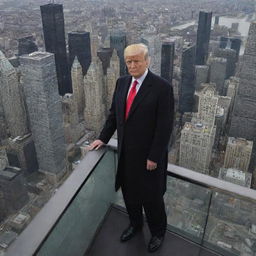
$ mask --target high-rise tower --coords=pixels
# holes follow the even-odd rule
[[[121,76],[126,74],[126,69],[124,57],[124,50],[127,44],[126,38],[126,34],[123,32],[115,32],[110,35],[110,46],[112,49],[116,49],[118,57],[119,57],[120,63],[120,74]]]
[[[28,36],[20,38],[18,40],[18,54],[19,56],[24,54],[28,54],[38,50],[38,48],[34,41],[34,40],[33,36]]]
[[[196,65],[203,65],[205,64],[208,57],[208,52],[210,36],[211,28],[212,12],[206,12],[200,11],[199,16],[198,28],[197,33],[196,53]]]
[[[28,55],[24,55],[20,57],[22,78],[23,78],[23,84],[27,107],[29,115],[30,125],[34,140],[40,170],[55,174],[61,174],[65,169],[65,161],[66,153],[63,123],[63,117],[60,98],[58,93],[56,72],[55,66],[54,55],[47,52],[35,52]]]
[[[241,43],[242,43],[241,39],[237,38],[225,37],[222,36],[220,39],[220,42],[219,47],[222,48],[227,48],[228,44],[230,47],[230,48],[236,51],[236,61],[238,61],[239,53],[240,53]]]
[[[162,46],[161,55],[161,77],[165,78],[167,80],[171,83],[172,83],[173,71],[174,53],[175,47],[175,43],[173,42],[163,42]]]
[[[102,63],[103,71],[104,75],[108,74],[107,73],[107,68],[111,67],[110,66],[110,61],[112,54],[113,50],[110,48],[101,48],[97,51],[97,55],[99,59],[100,59]]]
[[[235,99],[234,104],[231,120],[231,124],[229,134],[229,136],[233,137],[237,137],[244,138],[248,140],[252,140],[254,145],[252,155],[252,160],[256,161],[256,150],[255,146],[256,142],[256,85],[256,74],[255,70],[256,60],[256,22],[253,22],[250,26],[247,43],[245,49],[244,55],[239,74],[240,81]]]
[[[91,50],[90,37],[90,33],[88,32],[84,32],[79,31],[75,32],[72,32],[68,33],[69,56],[69,61],[70,69],[71,69],[76,55],[79,62],[82,67],[83,75],[85,75],[86,74],[91,62]]]
[[[247,139],[229,137],[228,140],[225,156],[224,165],[225,168],[235,168],[242,171],[247,172],[248,170],[249,165],[253,146],[253,142],[251,141],[245,140]]]
[[[180,106],[179,108],[181,113],[188,112],[192,112],[193,108],[194,100],[194,94],[195,88],[194,84],[195,76],[195,45],[191,46],[189,45],[184,47],[182,55],[181,72],[180,102]]]
[[[25,107],[20,87],[18,80],[18,76],[15,69],[0,50],[0,99],[4,116],[5,121],[8,128],[9,135],[12,139],[18,136],[22,136],[28,133],[27,118]]]
[[[44,38],[45,44],[45,48],[47,52],[54,53],[55,58],[56,68],[58,83],[59,94],[63,95],[66,93],[72,93],[72,88],[69,68],[68,68],[66,48],[65,36],[64,25],[64,21],[63,6],[60,4],[55,4],[51,3],[44,5],[40,6],[42,19]]]
[[[227,60],[226,71],[226,75],[225,79],[229,79],[228,78],[235,75],[236,67],[236,63],[237,59],[236,55],[236,51],[232,49],[228,49],[217,48],[214,52],[214,56],[222,58],[226,58]]]

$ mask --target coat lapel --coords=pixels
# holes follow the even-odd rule
[[[139,105],[143,100],[150,90],[150,88],[152,85],[150,77],[151,76],[151,72],[149,70],[148,73],[141,86],[133,102],[130,110],[129,115],[127,119],[131,116]]]

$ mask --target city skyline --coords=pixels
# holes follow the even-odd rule
[[[0,154],[0,181],[9,175],[20,184],[22,179],[29,189],[22,191],[20,205],[14,205],[1,217],[0,222],[13,213],[12,207],[16,207],[18,212],[24,207],[29,209],[32,205],[28,195],[44,204],[59,185],[64,182],[83,158],[85,145],[97,137],[109,110],[116,81],[120,75],[126,75],[123,50],[128,44],[141,42],[148,45],[151,58],[151,70],[158,75],[165,76],[173,86],[176,113],[169,155],[169,162],[213,177],[256,189],[256,170],[253,162],[256,161],[255,145],[256,130],[254,125],[244,125],[255,119],[254,111],[256,82],[253,70],[256,62],[256,22],[255,1],[247,0],[234,0],[234,5],[225,5],[229,0],[216,0],[215,5],[205,0],[199,0],[192,3],[185,1],[160,1],[155,13],[149,1],[136,1],[132,7],[122,0],[109,5],[110,1],[96,1],[87,1],[79,8],[81,1],[69,3],[65,1],[38,1],[31,3],[24,1],[24,10],[17,10],[5,1],[0,1],[0,10],[3,14],[0,19]],[[216,209],[211,205],[210,225],[224,221],[231,204],[226,197],[214,192],[213,196]],[[201,211],[196,221],[192,221],[198,211],[194,208],[190,216],[191,222],[184,217],[176,219],[188,224],[187,232],[193,234],[202,232],[203,222],[198,219],[205,215]],[[229,244],[221,228],[206,236],[208,242],[223,248],[222,242]],[[182,207],[191,204],[206,209],[207,204],[205,200],[194,200],[187,194],[182,200]],[[254,239],[254,234],[250,233],[237,216],[232,225],[243,231],[244,238]],[[248,40],[239,31],[239,21],[246,19],[251,23]],[[219,25],[224,15],[237,20],[230,27]],[[2,198],[16,200],[14,194],[6,189]],[[180,213],[179,202],[169,199],[173,208],[178,207],[174,212]],[[199,22],[180,29],[174,29],[176,25],[187,24],[195,20]],[[58,11],[49,15],[50,8],[58,7]],[[202,16],[208,20],[207,26],[203,27]],[[10,171],[7,167],[19,168],[20,172]],[[49,190],[48,196],[41,197],[44,190]],[[248,246],[250,253],[254,252],[254,246]],[[212,26],[212,17],[219,17]],[[244,123],[237,120],[237,116],[243,117]],[[241,85],[246,85],[250,77],[250,88]],[[230,242],[236,251],[241,249]],[[225,207],[220,206],[220,202],[226,202]],[[245,52],[240,51],[241,42]],[[11,180],[2,183],[7,185]],[[219,234],[222,239],[215,238]],[[178,6],[171,6],[172,2]],[[29,181],[33,175],[33,182]],[[40,4],[42,12],[40,17]]]

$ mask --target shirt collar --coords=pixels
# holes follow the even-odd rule
[[[143,82],[148,73],[148,69],[146,69],[143,75],[140,77],[136,79],[137,78],[132,77],[132,85],[134,81],[137,80],[138,81],[138,85],[141,85]]]

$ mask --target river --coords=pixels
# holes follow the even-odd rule
[[[239,23],[238,31],[240,32],[242,37],[246,38],[248,34],[250,23],[247,19],[247,16],[246,16],[242,18],[230,17],[220,16],[219,21],[219,25],[224,25],[228,27],[229,28],[231,28],[232,23]],[[196,25],[196,21],[190,21],[190,22],[180,25],[172,27],[172,29],[176,29],[181,30],[186,28],[192,25]],[[244,48],[242,45],[241,49],[240,54],[243,54],[244,50]],[[212,19],[212,28],[214,23],[215,18],[214,16]]]
[[[240,32],[243,37],[246,37],[248,34],[250,23],[251,22],[247,21],[247,17],[241,18],[229,17],[221,16],[219,19],[219,25],[224,25],[230,28],[232,23],[239,23],[238,31]],[[172,27],[172,29],[177,29],[179,30],[184,29],[192,25],[196,25],[196,21],[190,21],[190,22],[180,25]],[[215,17],[213,17],[212,22],[213,25],[214,23]]]

